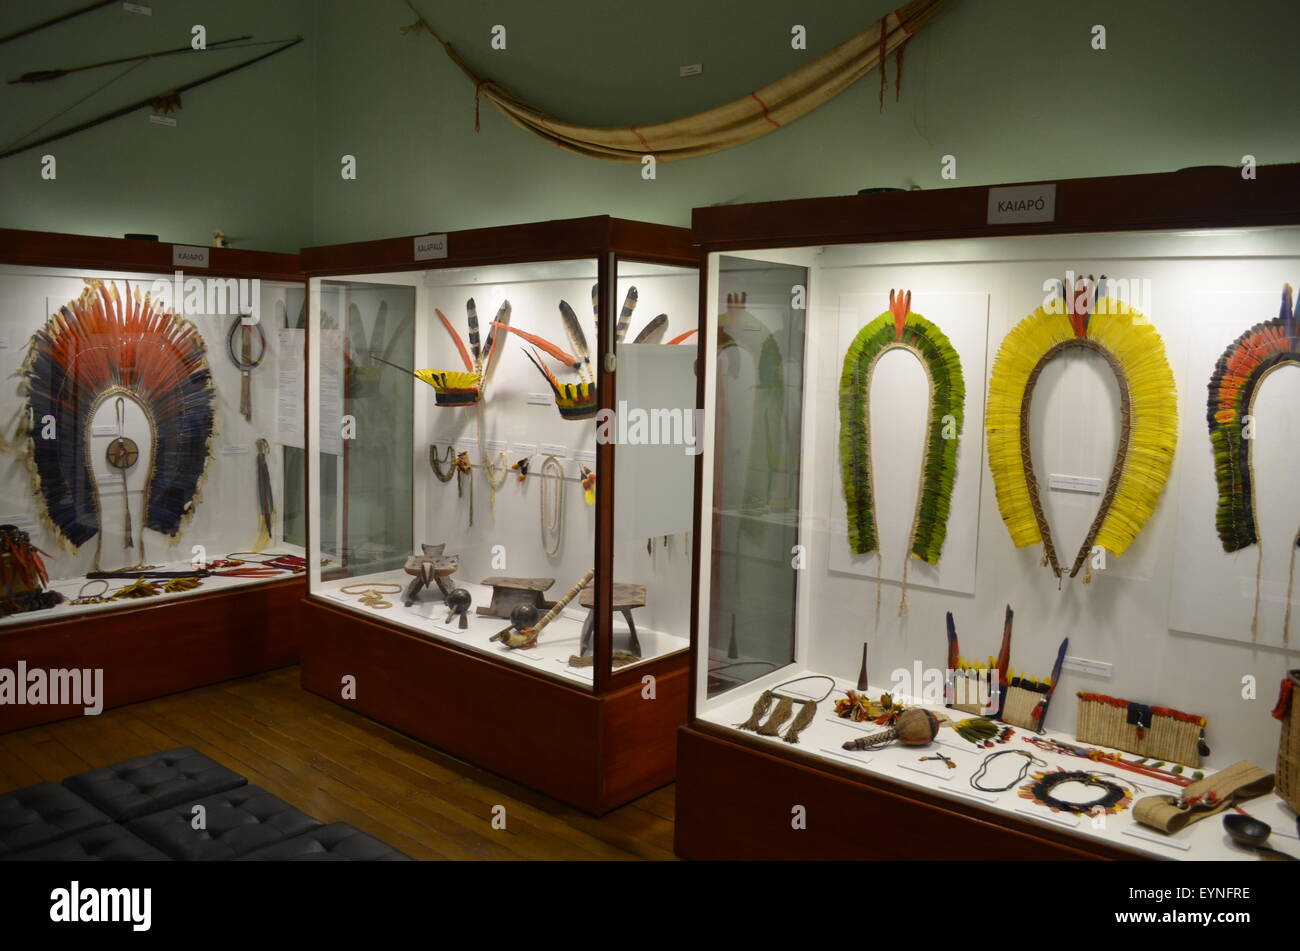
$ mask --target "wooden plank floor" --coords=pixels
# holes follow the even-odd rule
[[[31,729],[0,735],[0,793],[173,747],[190,745],[323,822],[345,821],[418,859],[672,860],[674,792],[669,785],[599,819],[461,761],[302,690],[295,667]],[[492,829],[491,820],[494,805],[505,806],[506,830]]]

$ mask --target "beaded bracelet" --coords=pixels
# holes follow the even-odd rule
[[[106,596],[110,586],[106,579],[92,579],[85,582],[79,590],[77,597],[69,603],[76,605],[96,604],[109,602],[113,599]],[[89,596],[85,593],[87,586],[98,582],[104,586],[101,590]]]

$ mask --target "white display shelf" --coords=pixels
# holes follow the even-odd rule
[[[458,618],[445,622],[448,611],[437,588],[425,588],[418,600],[408,608],[403,605],[404,590],[413,578],[401,569],[343,579],[322,582],[316,593],[326,599],[422,635],[449,642],[521,667],[589,687],[593,681],[592,667],[576,668],[569,666],[568,658],[579,653],[582,627],[589,609],[576,606],[576,600],[544,628],[535,647],[527,649],[511,649],[489,639],[509,624],[507,619],[476,615],[476,607],[491,603],[491,587],[455,578],[455,585],[469,591],[473,599],[468,615],[468,627],[461,631]],[[647,629],[637,625],[637,633],[644,662],[688,649],[688,638]],[[357,595],[343,595],[340,590],[366,584],[402,586],[403,592],[382,595],[393,607],[384,609],[371,608],[361,604]],[[614,620],[613,643],[615,650],[630,648],[626,628],[617,613]]]
[[[763,687],[800,677],[820,675],[818,671],[789,669],[731,693],[699,713],[699,720],[733,730],[739,736],[774,745],[783,756],[791,750],[947,798],[975,814],[982,808],[1057,829],[1065,828],[1084,839],[1095,839],[1154,858],[1212,861],[1257,860],[1254,853],[1234,845],[1223,829],[1220,814],[1203,819],[1170,836],[1136,822],[1132,806],[1097,823],[1088,817],[1054,813],[1018,795],[1022,782],[998,794],[974,790],[968,782],[987,754],[1000,750],[1024,749],[1047,763],[1051,769],[1092,770],[1109,773],[1138,790],[1133,802],[1147,795],[1178,793],[1177,785],[1075,757],[1050,753],[1023,741],[1032,732],[1019,728],[1007,743],[983,750],[961,739],[951,728],[941,728],[937,742],[921,748],[894,743],[864,752],[841,751],[842,742],[885,728],[834,717],[833,702],[855,683],[837,678],[835,691],[819,705],[818,715],[793,746],[778,738],[734,729],[748,718]],[[1244,802],[1242,809],[1273,827],[1268,846],[1300,858],[1300,842],[1296,835],[1296,816],[1275,793]],[[920,757],[942,753],[958,763],[946,779],[918,770]],[[1018,774],[1021,758],[1002,757],[983,781],[994,786]],[[920,705],[958,721],[968,715],[939,707]],[[1077,743],[1071,736],[1048,730],[1043,737]],[[805,695],[805,684],[787,688],[792,695]],[[868,694],[875,698],[884,691],[872,686]],[[1058,704],[1074,698],[1057,696]]]
[[[285,580],[296,577],[302,579],[304,575],[285,571],[276,575],[262,578],[230,577],[211,575],[202,579],[199,587],[186,591],[170,593],[161,593],[155,596],[80,605],[70,603],[89,582],[86,578],[51,579],[47,588],[63,594],[65,599],[62,603],[47,609],[19,613],[0,620],[0,630],[25,624],[61,620],[88,615],[101,614],[133,607],[146,607],[190,597]],[[193,568],[187,560],[153,565],[157,571],[185,571]],[[279,545],[273,551],[257,557],[261,558],[274,554],[291,554],[301,557],[305,555],[302,548],[291,545]],[[110,593],[134,582],[134,578],[107,579]],[[100,585],[89,586],[87,594],[98,590]],[[168,579],[156,579],[161,587]],[[254,562],[247,562],[248,566],[255,567]]]

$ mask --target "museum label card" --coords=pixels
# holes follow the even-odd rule
[[[174,267],[206,268],[210,267],[210,248],[204,247],[177,245],[172,245],[172,263]]]
[[[1103,486],[1103,480],[1099,478],[1059,474],[1050,474],[1048,482],[1051,489],[1061,491],[1065,491],[1089,494],[1101,494]]]
[[[836,758],[847,761],[859,766],[869,764],[872,760],[874,756],[862,751],[850,751],[833,749],[828,747],[823,747],[819,750],[823,753]]]
[[[1077,816],[1052,812],[1043,808],[1031,808],[1019,805],[1015,810],[1026,815],[1055,822],[1059,824],[1071,827],[1076,827],[1080,824]]]
[[[1162,835],[1135,828],[1124,829],[1124,834],[1186,852],[1190,849],[1190,843],[1185,842]]]
[[[447,234],[440,234],[419,236],[413,239],[414,245],[414,260],[421,261],[447,258],[448,252]]]
[[[907,762],[896,764],[902,768],[945,780],[951,779],[951,770],[941,761],[926,761],[928,762],[906,763]]]
[[[990,188],[988,193],[987,224],[1042,222],[1050,222],[1055,220],[1055,183],[1033,185]]]

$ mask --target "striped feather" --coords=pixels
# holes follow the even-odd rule
[[[468,322],[468,332],[470,348],[474,363],[473,369],[477,372],[482,372],[482,365],[480,342],[479,324],[476,306],[473,296],[467,300],[466,306]]]
[[[504,334],[497,334],[497,326],[508,326],[511,318],[512,308],[509,300],[505,300],[500,306],[495,319],[490,326],[483,350],[482,370],[480,372],[486,377],[494,364],[495,354],[500,345],[500,341],[504,338]]]
[[[639,295],[636,286],[630,286],[627,292],[623,306],[615,330],[615,343],[621,343],[624,339],[629,327],[632,316],[639,299]]]
[[[581,380],[589,383],[593,378],[586,336],[577,318],[570,305],[562,299],[559,303],[559,308],[565,329],[576,356],[574,367],[578,372]]]
[[[667,328],[668,318],[666,314],[660,314],[650,321],[633,340],[633,344],[652,343],[657,343]]]

